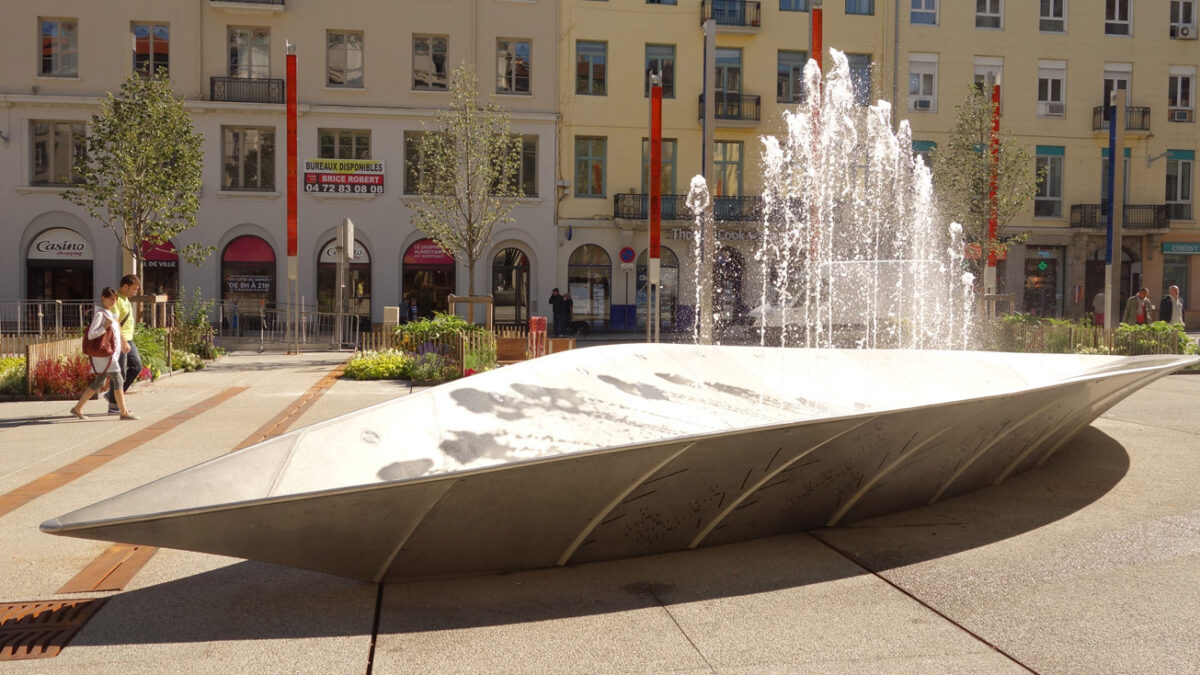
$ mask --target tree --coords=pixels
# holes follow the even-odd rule
[[[1010,246],[1024,240],[1027,235],[1003,232],[1007,225],[1035,195],[1045,172],[1035,170],[1033,159],[1025,148],[1016,142],[1010,133],[1002,129],[1000,134],[997,191],[997,242],[992,249],[988,248],[989,199],[991,167],[990,143],[992,123],[991,92],[972,84],[964,101],[956,107],[956,123],[946,143],[935,148],[930,154],[936,201],[941,217],[947,221],[956,221],[962,225],[965,241],[978,245],[982,253],[979,260],[986,260],[989,249],[1000,253]]]
[[[510,132],[509,115],[498,107],[491,98],[481,107],[478,102],[477,76],[470,66],[461,65],[452,72],[450,86],[451,103],[448,109],[438,111],[434,129],[414,138],[417,161],[408,167],[409,176],[416,181],[418,198],[413,205],[413,225],[426,233],[460,264],[467,266],[469,277],[468,295],[475,295],[475,269],[490,242],[496,224],[514,222],[509,214],[516,198],[523,196],[519,175],[521,156],[521,139]],[[470,319],[474,320],[472,305]]]
[[[119,98],[108,92],[98,114],[92,116],[84,143],[84,153],[76,158],[75,171],[82,178],[79,187],[63,193],[62,198],[79,206],[113,233],[122,248],[133,259],[133,273],[141,275],[143,242],[160,244],[195,226],[201,184],[202,136],[195,131],[182,99],[175,99],[166,72],[161,70],[152,77],[132,73],[122,85]],[[179,248],[178,252],[190,263],[198,265],[216,249],[193,243]]]

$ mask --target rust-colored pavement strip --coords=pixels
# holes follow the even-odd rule
[[[111,546],[56,592],[69,593],[123,590],[136,574],[156,553],[158,547],[140,546],[118,543]],[[344,362],[328,373],[286,408],[236,446],[231,452],[245,448],[284,432],[336,382],[343,372]]]
[[[158,437],[190,419],[211,409],[247,389],[249,387],[230,387],[188,408],[153,423],[96,451],[0,496],[0,517],[70,482]]]

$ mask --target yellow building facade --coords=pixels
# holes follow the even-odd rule
[[[1104,212],[1101,175],[1107,152],[1107,122],[1098,110],[1109,87],[1120,86],[1128,90],[1124,289],[1130,294],[1143,284],[1158,298],[1171,282],[1180,285],[1189,311],[1200,305],[1200,233],[1194,220],[1195,75],[1200,56],[1194,0],[1089,2],[1079,0],[952,2],[946,0],[826,0],[823,9],[824,45],[848,53],[855,76],[871,84],[860,92],[864,104],[880,98],[893,101],[897,117],[910,120],[919,151],[943,142],[969,86],[993,72],[1002,84],[1002,125],[1051,176],[1040,192],[1008,226],[1008,233],[1029,232],[1028,240],[1010,251],[1000,270],[1001,290],[1013,294],[1024,311],[1051,316],[1079,316],[1091,311],[1091,300],[1103,281]],[[757,304],[762,281],[753,256],[758,245],[761,136],[782,131],[782,112],[797,102],[796,70],[810,54],[810,0],[713,1],[668,4],[629,0],[562,0],[559,13],[558,278],[574,297],[576,318],[614,330],[644,327],[644,252],[647,246],[644,141],[648,136],[647,71],[661,69],[664,75],[663,244],[664,328],[691,329],[696,301],[690,215],[683,203],[691,177],[702,172],[703,17],[717,20],[717,77],[711,86],[717,105],[713,154],[720,270],[715,277],[717,311],[732,317]]]

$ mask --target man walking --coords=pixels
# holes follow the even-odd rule
[[[130,298],[138,293],[141,283],[136,275],[129,274],[121,278],[116,301],[113,310],[117,317],[121,333],[121,346],[122,352],[119,357],[119,367],[124,379],[122,392],[127,392],[132,383],[140,374],[143,366],[136,346],[133,342],[135,319]],[[111,389],[105,394],[109,404],[108,414],[122,414]]]
[[[1164,321],[1170,324],[1184,325],[1184,317],[1183,315],[1184,303],[1182,299],[1179,295],[1179,290],[1178,286],[1173,285],[1169,287],[1167,296],[1163,297],[1160,303],[1160,320]]]
[[[1152,322],[1151,313],[1154,309],[1148,298],[1149,288],[1142,287],[1135,296],[1130,297],[1126,302],[1122,319],[1122,323],[1133,325],[1145,325]]]

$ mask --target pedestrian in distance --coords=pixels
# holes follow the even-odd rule
[[[567,317],[564,304],[564,299],[558,287],[552,289],[551,295],[548,301],[552,310],[553,328],[553,337],[563,337],[566,330]]]
[[[1103,327],[1105,322],[1105,299],[1106,297],[1104,292],[1100,291],[1095,296],[1093,300],[1094,320],[1095,325],[1098,326]]]
[[[140,375],[143,367],[137,348],[133,341],[136,320],[133,313],[130,298],[137,294],[140,287],[140,281],[136,275],[129,274],[121,278],[114,310],[121,334],[121,349],[119,353],[119,361],[123,379],[123,393],[128,392],[129,388]],[[108,414],[127,414],[116,401],[114,392],[111,388],[106,396],[109,404]]]
[[[95,374],[95,378],[91,385],[85,388],[77,404],[70,410],[71,414],[80,419],[85,419],[82,408],[86,401],[103,387],[105,380],[109,382],[111,392],[114,396],[118,411],[122,420],[134,420],[138,418],[130,414],[126,406],[122,384],[123,376],[119,361],[123,340],[117,317],[114,310],[118,297],[118,292],[110,287],[105,287],[101,294],[101,304],[94,310],[92,321],[85,335],[85,351],[90,356],[92,369]]]
[[[1149,290],[1145,287],[1139,289],[1138,293],[1127,300],[1125,306],[1122,319],[1122,323],[1133,325],[1146,325],[1153,321],[1151,314],[1154,308],[1148,297]]]
[[[1163,297],[1160,303],[1160,320],[1169,324],[1184,325],[1184,300],[1180,297],[1178,286],[1173,285],[1169,287],[1167,295]]]

